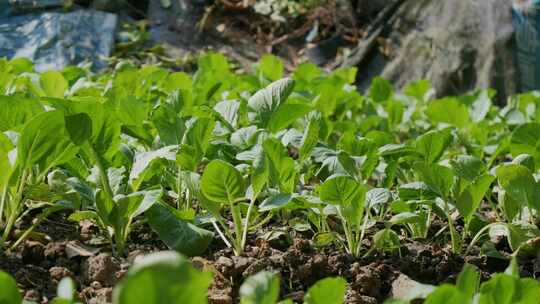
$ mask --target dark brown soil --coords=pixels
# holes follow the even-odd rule
[[[205,256],[193,257],[192,261],[196,267],[214,272],[214,282],[209,292],[210,303],[237,303],[238,289],[246,277],[263,270],[278,272],[281,278],[281,297],[301,302],[305,291],[316,281],[329,276],[342,276],[350,283],[345,303],[381,303],[389,296],[393,282],[401,273],[421,283],[438,284],[445,282],[454,282],[465,262],[476,265],[480,269],[484,280],[493,272],[503,271],[507,265],[507,261],[481,257],[475,251],[469,256],[454,256],[447,247],[430,241],[426,242],[403,240],[400,252],[390,254],[376,253],[364,258],[354,258],[333,245],[316,249],[309,234],[290,233],[290,237],[280,241],[267,241],[262,238],[263,230],[260,235],[251,235],[251,241],[243,256],[234,256],[232,250],[224,247],[218,238],[214,241]],[[85,303],[104,303],[110,300],[112,289],[134,260],[140,255],[166,249],[153,232],[144,225],[134,231],[125,257],[112,257],[107,244],[101,242],[96,228],[87,223],[76,225],[67,221],[65,215],[56,215],[36,229],[49,237],[28,240],[16,252],[0,254],[0,268],[14,276],[26,299],[45,304],[54,297],[57,283],[65,276],[71,276],[78,284],[81,298]],[[523,275],[534,276],[539,266],[533,261],[524,264]]]

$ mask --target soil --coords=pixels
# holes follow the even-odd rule
[[[250,235],[250,242],[243,256],[237,256],[218,239],[214,240],[206,255],[190,258],[196,267],[214,272],[214,281],[209,291],[209,302],[217,304],[228,303],[237,303],[239,288],[245,278],[263,270],[278,272],[281,278],[281,298],[290,298],[300,303],[305,291],[315,282],[325,277],[343,276],[349,284],[345,303],[381,303],[391,295],[392,283],[399,277],[405,275],[415,281],[428,284],[454,282],[465,262],[475,265],[480,269],[483,279],[488,279],[491,273],[503,271],[507,265],[507,261],[479,256],[479,249],[472,250],[469,256],[452,255],[449,247],[432,241],[418,241],[403,239],[400,251],[393,253],[375,253],[367,257],[354,258],[333,245],[317,248],[311,240],[313,236],[310,232],[291,232],[288,237],[267,241],[263,236],[269,230]],[[25,298],[40,303],[47,303],[54,297],[57,283],[64,277],[71,276],[77,283],[83,303],[103,303],[110,301],[113,287],[137,257],[148,253],[168,249],[147,226],[142,225],[132,232],[126,257],[112,257],[109,246],[101,240],[96,227],[86,222],[76,225],[67,221],[67,214],[56,214],[37,228],[38,235],[26,241],[16,252],[0,254],[0,268],[14,276]],[[523,276],[535,276],[539,267],[535,261],[522,263]],[[370,246],[367,240],[364,245]]]

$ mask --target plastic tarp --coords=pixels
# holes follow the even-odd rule
[[[519,70],[521,87],[521,91],[528,91],[540,89],[540,0],[514,0],[513,10],[512,8],[513,21],[516,33],[516,58]]]
[[[0,17],[27,13],[31,12],[35,12],[47,9],[63,7],[65,0],[0,0]]]
[[[54,69],[61,69],[69,65],[75,65],[84,61],[93,61],[95,69],[104,66],[103,57],[109,57],[113,51],[115,34],[118,20],[115,14],[91,10],[77,10],[69,13],[55,12],[44,12],[0,18],[0,57],[14,58],[25,57],[33,60],[37,71],[44,71]]]

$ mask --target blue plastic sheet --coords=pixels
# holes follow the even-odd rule
[[[117,23],[117,15],[93,10],[77,10],[69,13],[55,12],[47,12],[0,18],[0,57],[14,58],[25,57],[34,61],[36,71],[42,71],[54,69],[61,69],[69,65],[75,65],[85,61],[93,62],[96,69],[104,66],[103,57],[108,57],[112,54]]]
[[[512,15],[516,34],[516,58],[520,77],[521,91],[540,90],[540,0],[514,0]]]

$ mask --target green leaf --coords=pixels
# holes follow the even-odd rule
[[[275,81],[283,77],[284,67],[282,61],[277,57],[271,54],[267,54],[262,57],[259,61],[257,65],[257,69],[259,76],[270,81]]]
[[[319,139],[320,121],[319,115],[314,114],[310,119],[305,129],[302,139],[300,148],[299,153],[300,162],[304,161],[309,158]]]
[[[9,181],[10,176],[14,167],[10,159],[9,155],[10,151],[14,148],[13,145],[8,137],[2,133],[0,133],[0,189],[2,189]]]
[[[201,159],[206,152],[208,148],[211,139],[215,124],[213,120],[206,118],[198,118],[191,126],[187,131],[185,137],[183,144],[187,144],[194,147],[198,155],[201,155]]]
[[[399,101],[393,100],[388,100],[385,106],[385,110],[387,114],[388,118],[388,122],[391,127],[392,127],[401,123],[403,118],[404,112],[404,108],[403,104]]]
[[[65,277],[58,283],[57,292],[57,297],[54,301],[53,303],[57,303],[56,301],[60,299],[70,301],[66,303],[75,303],[76,297],[75,295],[77,291],[75,283],[70,277]]]
[[[265,271],[263,271],[252,276],[248,277],[240,287],[240,304],[274,304],[277,302],[279,295],[279,279],[277,274]]]
[[[360,173],[357,167],[357,163],[356,162],[347,152],[343,151],[339,151],[337,155],[337,159],[339,163],[346,172],[352,177],[358,179],[360,178]]]
[[[79,150],[71,142],[67,134],[63,113],[59,111],[51,111],[42,113],[36,116],[25,125],[21,133],[17,146],[17,162],[24,170],[34,165],[39,164],[40,168],[40,174],[44,174],[49,168],[70,161]]]
[[[131,222],[133,218],[143,213],[155,204],[160,198],[162,194],[162,189],[145,191],[131,193],[128,195],[118,195],[114,197],[114,203],[111,210],[108,214],[107,221],[115,230],[115,237],[124,238]]]
[[[159,202],[146,211],[145,215],[151,228],[157,233],[159,237],[169,248],[189,256],[196,256],[202,254],[208,247],[213,238],[213,233],[207,230],[198,227],[180,218],[175,215],[175,210]]]
[[[527,154],[520,154],[513,159],[512,163],[515,164],[521,165],[527,168],[533,172],[535,171],[535,163],[534,159],[531,155]]]
[[[411,212],[402,212],[393,216],[389,221],[390,224],[393,225],[412,224],[416,223],[420,220],[420,216],[418,214]]]
[[[182,170],[189,171],[193,172],[197,170],[197,166],[202,161],[202,157],[197,151],[195,147],[188,145],[182,144],[178,149],[176,156],[176,162]]]
[[[394,92],[393,88],[389,81],[381,77],[376,77],[372,82],[371,86],[369,90],[369,95],[372,100],[377,103],[387,101],[393,96]]]
[[[518,278],[519,278],[520,274],[519,273],[519,266],[518,264],[517,259],[514,255],[505,271],[505,274]]]
[[[366,189],[354,179],[350,177],[346,176],[334,176],[327,179],[324,183],[319,186],[318,190],[320,198],[327,203],[344,206],[350,204],[359,197],[361,193],[365,193]]]
[[[469,298],[455,286],[447,284],[443,284],[436,288],[425,300],[424,304],[451,304],[449,303],[461,304],[470,303],[471,299]]]
[[[510,164],[508,165],[504,165],[497,168],[496,173],[500,186],[506,191],[506,195],[510,196],[514,201],[524,203],[540,212],[540,191],[537,186],[535,179],[530,170],[523,166],[514,164]]]
[[[7,273],[0,270],[0,303],[5,304],[13,304],[17,303],[17,304],[22,302],[22,298],[19,292],[16,281]]]
[[[220,160],[214,160],[209,163],[205,169],[201,179],[201,188],[203,195],[213,201],[228,204],[232,204],[245,197],[245,187],[242,175],[230,164]]]
[[[430,131],[424,134],[417,138],[414,144],[416,151],[423,155],[426,162],[431,163],[438,161],[448,147],[452,143],[452,138],[451,129],[447,128],[448,129]]]
[[[304,300],[304,304],[341,304],[343,303],[347,285],[347,282],[342,278],[326,278],[321,280],[316,283],[309,289],[305,295]]]
[[[214,106],[214,110],[224,122],[233,128],[237,128],[238,125],[239,111],[241,104],[240,102],[233,100],[225,100],[218,103]]]
[[[510,147],[511,153],[514,157],[521,154],[529,154],[533,156],[536,164],[536,168],[540,168],[540,139],[538,135],[540,132],[540,123],[526,123],[518,126],[512,133],[510,141]]]
[[[411,200],[415,200],[434,199],[437,195],[431,191],[427,184],[423,182],[412,182],[414,183],[403,184],[398,186],[398,191],[399,197],[403,200],[407,201]]]
[[[264,128],[268,125],[272,116],[286,100],[293,90],[295,82],[289,78],[285,78],[274,82],[265,88],[255,93],[248,101],[249,108],[255,112],[260,126]]]
[[[476,267],[466,263],[464,267],[458,278],[456,283],[456,287],[468,298],[472,298],[477,291],[480,281],[480,274],[477,270]]]
[[[31,118],[44,111],[43,106],[37,101],[39,100],[12,96],[0,96],[0,113],[0,132],[8,130],[14,130],[18,127],[29,121]]]
[[[84,220],[90,220],[96,222],[99,220],[99,216],[96,212],[87,210],[85,211],[77,211],[71,214],[68,218],[68,220],[75,222],[80,222]]]
[[[266,156],[262,150],[257,155],[253,162],[252,167],[253,165],[253,171],[251,177],[251,187],[252,193],[251,200],[255,200],[268,182],[269,177],[269,173]]]
[[[171,105],[167,104],[161,104],[154,109],[151,116],[151,120],[159,135],[161,142],[166,145],[177,145],[181,144],[184,134],[186,128],[183,120],[180,115]]]
[[[469,181],[473,181],[481,175],[485,173],[487,170],[486,166],[482,160],[474,156],[466,155],[459,155],[454,159],[450,162],[454,171],[456,175]]]
[[[465,127],[470,121],[469,114],[467,106],[458,99],[456,98],[450,97],[447,98],[436,100],[429,103],[427,108],[426,113],[430,120],[435,123],[445,123],[461,128]]]
[[[208,272],[201,272],[193,267],[186,258],[175,252],[158,252],[146,256],[134,264],[129,270],[121,282],[114,288],[113,295],[113,304],[130,304],[135,303],[158,304],[166,303],[175,304],[192,304],[207,303],[207,292],[212,280],[212,274]]]
[[[505,274],[495,274],[490,280],[482,285],[480,291],[479,303],[484,304],[502,304],[523,303],[525,302],[519,302],[520,298],[519,291],[519,279],[510,276]]]
[[[67,81],[61,73],[57,71],[49,71],[42,74],[40,80],[41,86],[47,97],[63,98],[65,93],[69,89],[69,85]]]
[[[70,115],[65,116],[65,123],[68,134],[72,142],[77,145],[81,145],[85,142],[91,138],[92,132],[92,121],[90,117],[85,113],[80,113],[76,114]]]
[[[504,223],[497,223],[492,225],[489,230],[489,234],[491,238],[498,237],[507,237],[509,246],[513,252],[517,250],[530,239],[535,238],[539,236],[537,229],[526,226]]]
[[[283,193],[278,193],[278,194],[270,196],[263,201],[259,206],[258,210],[261,212],[269,211],[271,210],[280,209],[286,206],[291,202],[293,197],[291,194]]]
[[[433,90],[431,83],[427,80],[419,80],[411,83],[406,86],[403,90],[403,92],[407,95],[415,98],[420,102],[426,102],[430,93],[434,91]]]
[[[396,250],[400,248],[400,242],[399,237],[396,232],[388,228],[386,228],[377,232],[373,237],[373,245],[375,249],[386,251],[392,251]]]
[[[453,172],[450,168],[435,164],[416,163],[415,167],[420,176],[421,180],[433,191],[441,197],[441,198],[446,199],[449,197],[454,181],[454,176]]]
[[[159,160],[176,161],[176,146],[167,146],[154,151],[142,152],[136,154],[132,168],[130,174],[129,179],[135,189],[139,189],[140,184],[146,179],[152,176],[152,175],[159,174],[159,170],[150,170],[151,166]]]
[[[143,126],[143,122],[145,122],[149,116],[150,108],[149,104],[145,103],[138,99],[132,96],[125,96],[117,99],[116,110],[116,117],[121,121],[122,125],[128,126],[141,127]]]
[[[181,172],[182,176],[181,177],[186,184],[190,192],[194,194],[194,195],[198,200],[203,208],[209,211],[213,216],[217,218],[221,217],[220,210],[220,203],[212,201],[203,195],[200,188],[200,176],[198,173],[190,172]]]
[[[287,127],[298,119],[304,116],[312,110],[312,108],[310,105],[297,103],[288,103],[282,105],[272,114],[267,127],[270,132],[275,133]]]
[[[495,179],[495,177],[487,174],[484,174],[476,179],[475,181],[470,184],[460,193],[455,202],[456,206],[460,213],[466,220],[466,221],[470,221],[471,217],[478,208],[487,191],[492,183]]]
[[[278,185],[281,191],[285,193],[292,193],[294,190],[296,179],[295,161],[289,157],[285,149],[279,140],[275,139],[267,139],[263,144],[263,149],[265,153],[269,170],[269,174],[270,180],[274,185]]]
[[[473,122],[479,122],[485,119],[491,107],[492,103],[489,90],[482,90],[476,94],[476,100],[472,103],[471,108],[471,118]]]
[[[121,125],[115,114],[114,105],[112,101],[91,97],[85,97],[75,100],[58,100],[50,101],[55,103],[55,107],[63,110],[67,115],[71,115],[81,113],[85,113],[92,119],[92,130],[90,142],[98,155],[102,158],[110,161],[118,151],[120,144]]]

